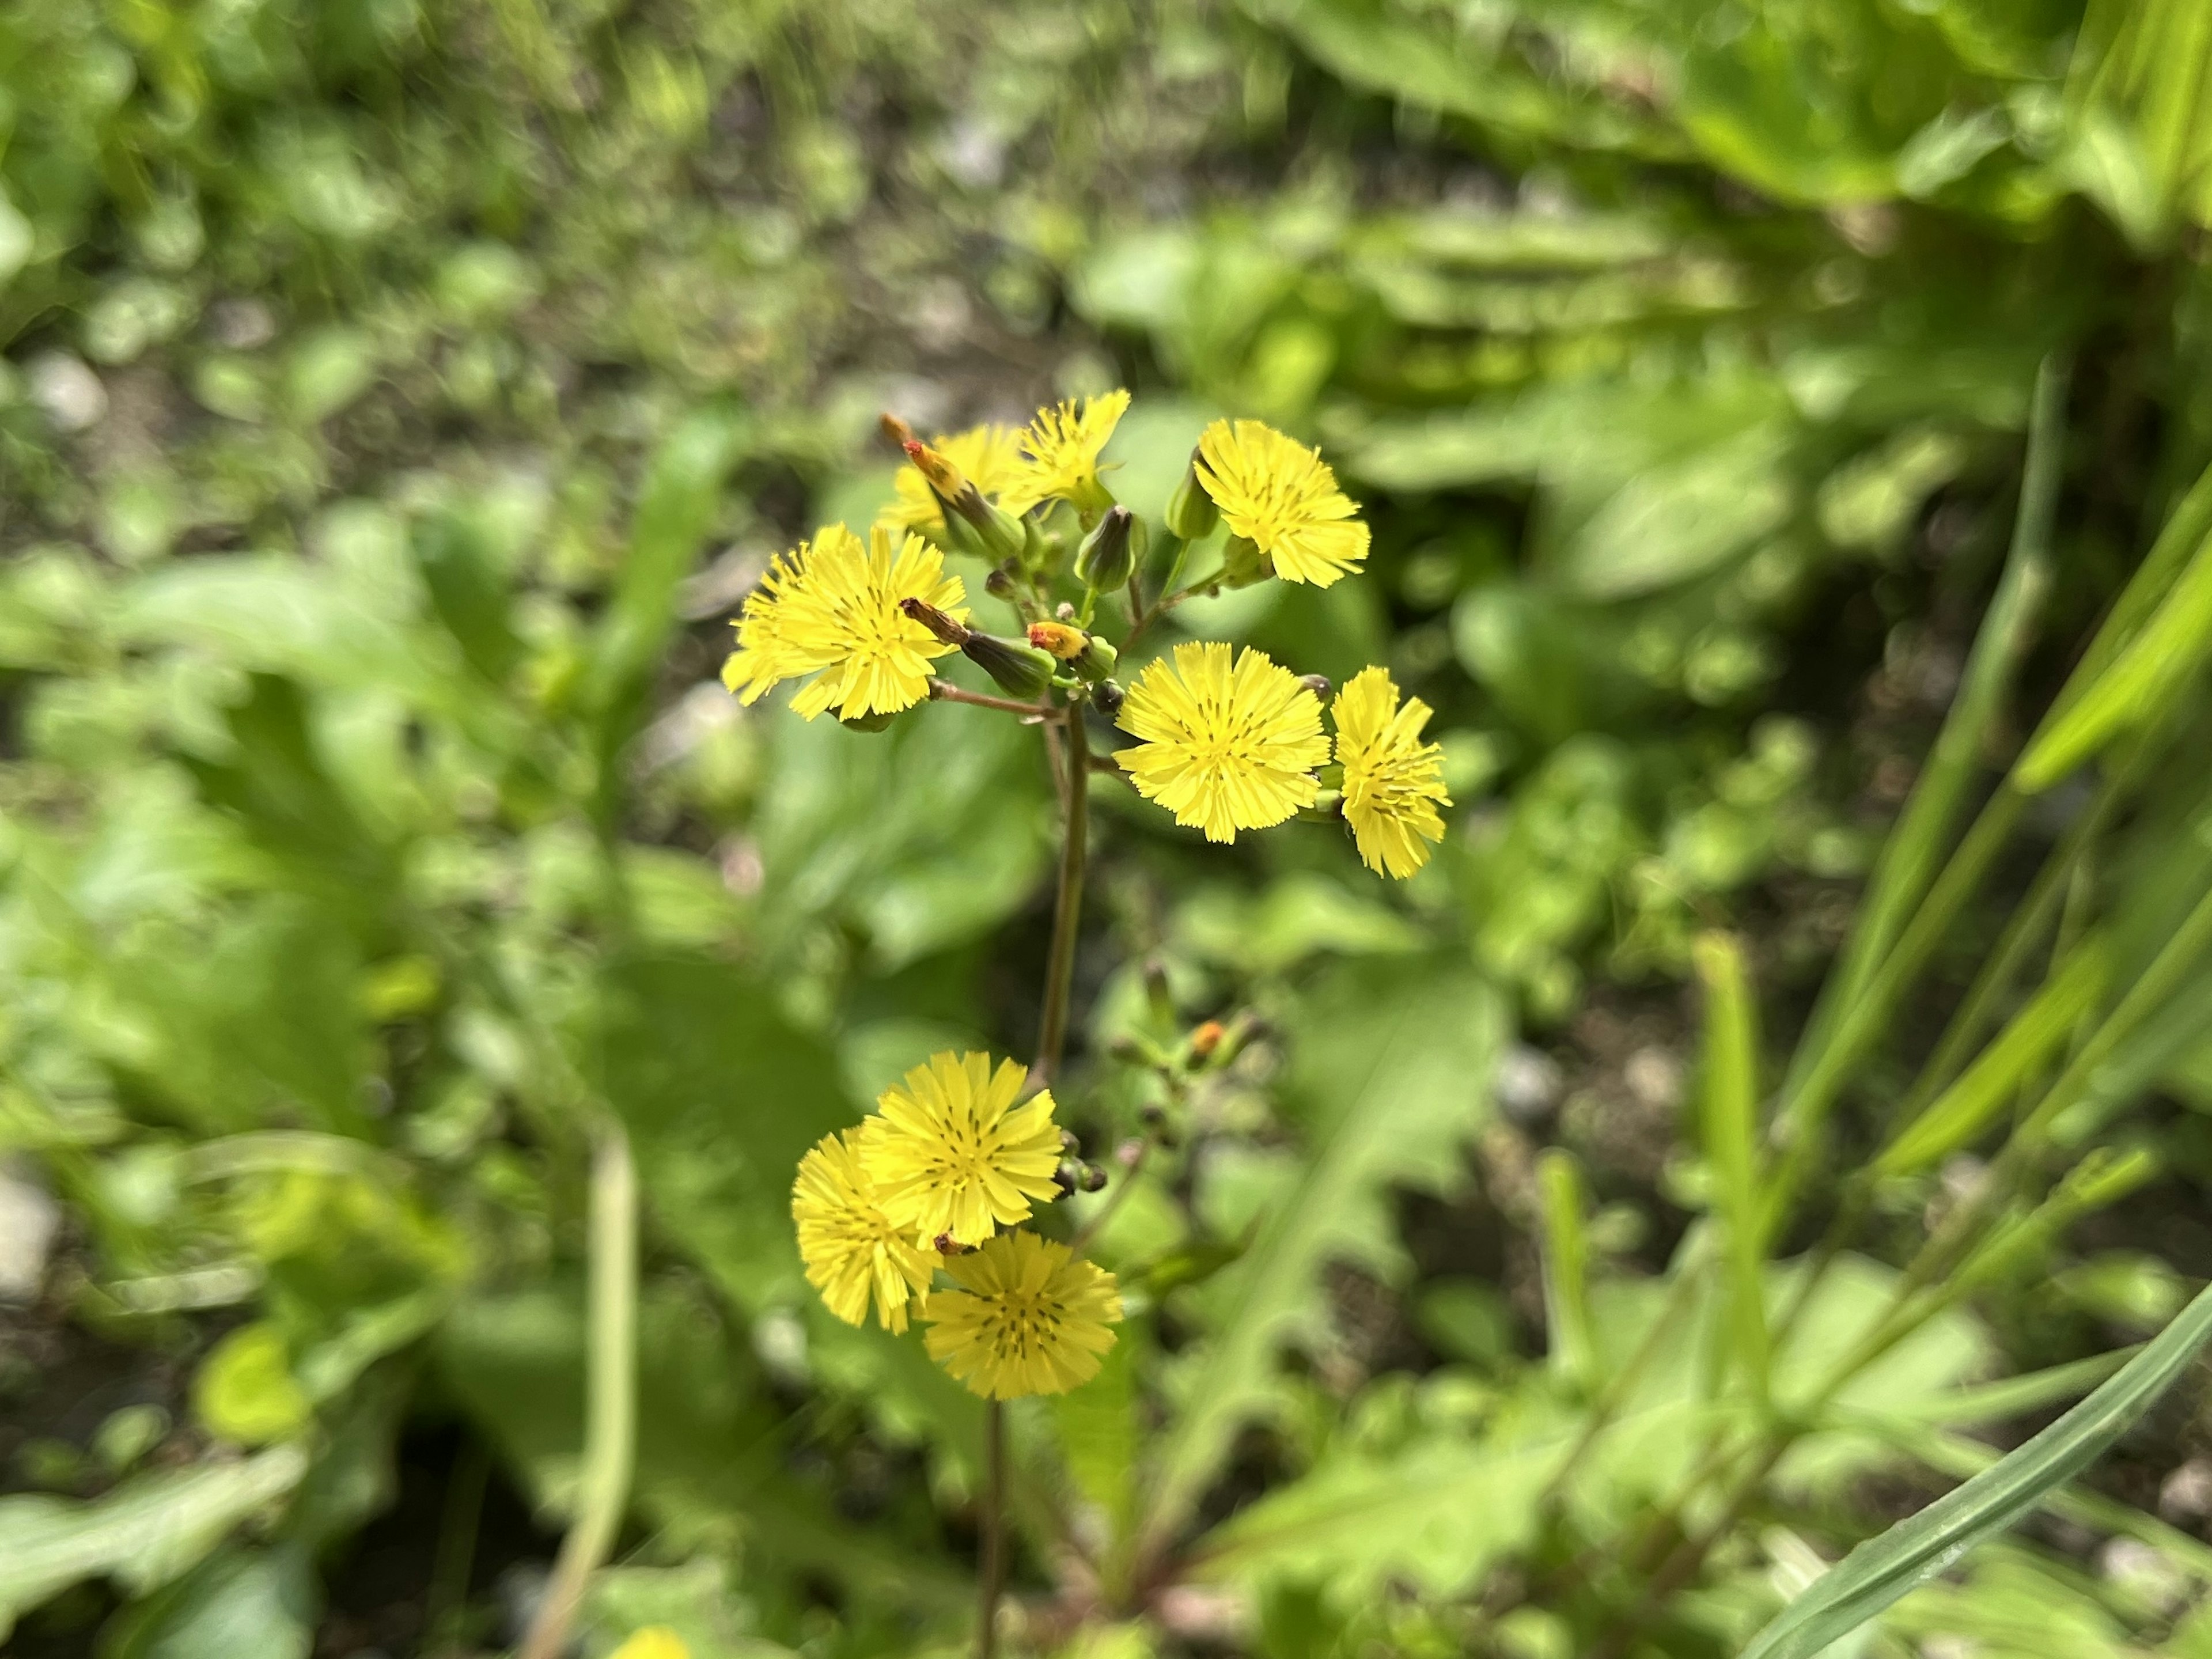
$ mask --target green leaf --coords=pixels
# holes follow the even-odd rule
[[[409,542],[434,611],[474,669],[494,684],[502,684],[522,656],[524,648],[509,622],[507,585],[490,536],[478,518],[458,508],[447,508],[428,516],[415,526]]]
[[[103,1633],[99,1659],[306,1659],[313,1647],[318,1592],[307,1553],[295,1547],[226,1553],[124,1615]]]
[[[310,1416],[309,1401],[291,1373],[288,1346],[283,1333],[272,1324],[260,1321],[230,1332],[211,1350],[193,1379],[194,1409],[201,1420],[216,1436],[252,1446],[289,1437],[304,1428]]]
[[[1299,1033],[1287,1092],[1304,1134],[1302,1161],[1288,1189],[1263,1215],[1251,1247],[1199,1292],[1219,1323],[1174,1380],[1178,1410],[1158,1444],[1144,1511],[1146,1536],[1163,1542],[1178,1532],[1219,1468],[1238,1427],[1272,1400],[1276,1354],[1285,1342],[1315,1334],[1326,1316],[1317,1281],[1325,1265],[1343,1259],[1387,1271],[1398,1262],[1386,1194],[1390,1183],[1436,1186],[1454,1179],[1459,1145],[1479,1127],[1490,1109],[1486,1080],[1502,1027],[1503,1007],[1488,982],[1468,971],[1426,962],[1388,966],[1370,961],[1328,975],[1314,989]]]
[[[2073,1036],[2082,1016],[2096,1006],[2103,995],[2108,972],[2107,952],[2094,939],[2081,947],[1967,1069],[1891,1142],[1875,1160],[1875,1171],[1886,1176],[1924,1169],[1970,1140],[2002,1107],[2024,1082]]]
[[[4,1637],[20,1613],[72,1583],[101,1575],[111,1576],[129,1595],[142,1595],[185,1573],[215,1547],[232,1528],[293,1490],[307,1469],[307,1455],[297,1446],[277,1446],[246,1461],[143,1475],[89,1503],[35,1495],[0,1498],[0,1637]]]
[[[1728,1320],[1735,1363],[1757,1395],[1765,1396],[1769,1346],[1762,1291],[1765,1255],[1757,1181],[1759,1048],[1757,1018],[1739,945],[1724,933],[1702,935],[1692,950],[1705,999],[1700,1114],[1705,1156],[1714,1180],[1716,1206],[1723,1231],[1730,1287]]]
[[[1856,1549],[1769,1624],[1745,1651],[1741,1659],[1814,1659],[1825,1648],[1950,1565],[1975,1545],[2018,1521],[2051,1492],[2101,1455],[2188,1369],[2212,1334],[2212,1290],[2206,1291],[2122,1370],[2058,1421],[1944,1498]]]
[[[1584,1217],[1585,1200],[1579,1166],[1571,1152],[1555,1147],[1544,1153],[1538,1162],[1537,1174],[1544,1231],[1543,1276],[1549,1363],[1553,1374],[1571,1389],[1581,1389],[1590,1383],[1595,1353],[1589,1303],[1589,1247]]]
[[[2094,678],[2080,680],[2081,689],[2039,732],[2014,768],[2014,782],[2027,793],[2049,789],[2118,736],[2157,717],[2179,696],[2212,647],[2212,536],[2206,536],[2146,621]],[[2116,635],[2136,586],[2132,584],[2106,626]],[[2159,557],[2155,546],[2136,580],[2143,583]],[[2202,482],[2174,516],[2179,520],[2206,487]]]

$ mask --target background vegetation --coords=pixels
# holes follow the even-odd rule
[[[1730,1654],[1829,1560],[2045,1423],[2212,1273],[2212,1066],[2193,916],[2212,878],[2191,559],[2212,504],[2185,493],[2211,459],[2212,8],[1892,0],[778,4],[773,0],[0,0],[0,1625],[25,1655],[465,1654],[511,1641],[575,1491],[587,1119],[611,1107],[636,1147],[646,1217],[642,1442],[622,1565],[595,1588],[586,1652],[665,1622],[698,1655],[906,1653],[965,1641],[978,1416],[915,1349],[830,1321],[800,1282],[786,1207],[799,1153],[934,1047],[1024,1052],[1043,950],[1053,792],[1031,744],[1000,722],[933,718],[871,738],[734,704],[714,682],[731,611],[776,549],[889,495],[879,409],[935,431],[1127,383],[1116,490],[1155,514],[1206,418],[1251,413],[1322,441],[1376,527],[1370,576],[1319,592],[1272,584],[1190,607],[1192,624],[1332,674],[1377,660],[1437,708],[1460,810],[1432,868],[1386,891],[1319,826],[1213,850],[1105,792],[1069,1115],[1103,1149],[1164,1103],[1182,1135],[1102,1243],[1142,1310],[1100,1382],[1016,1426],[1022,1648],[1095,1653]],[[2025,1525],[1831,1651],[2027,1656],[2210,1653],[2212,1466],[2187,1386]],[[2171,623],[2121,714],[1996,790],[2162,526],[2166,558],[2130,591]],[[1852,1175],[1979,1049],[1938,1046],[1954,1006],[2022,913],[2056,931],[1983,1005],[2026,1037],[1878,1181]],[[1265,1023],[1233,1065],[1172,1079],[1112,1055],[1237,1009]],[[1983,800],[2011,815],[1973,883],[1929,891]],[[1904,1310],[1913,1321],[1838,1393],[1823,1380]]]

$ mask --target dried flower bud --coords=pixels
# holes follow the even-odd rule
[[[900,609],[904,615],[925,626],[940,642],[957,647],[965,645],[972,631],[949,614],[918,598],[908,597],[900,600]]]
[[[1207,1020],[1194,1029],[1189,1036],[1188,1051],[1193,1062],[1202,1062],[1212,1056],[1221,1042],[1225,1029],[1219,1021]]]
[[[1109,509],[1079,546],[1073,568],[1077,578],[1091,588],[1102,592],[1117,592],[1129,582],[1139,561],[1142,543],[1142,525],[1127,507],[1117,504]]]
[[[1199,452],[1194,449],[1184,476],[1171,495],[1164,516],[1168,530],[1185,542],[1196,542],[1210,533],[1218,520],[1218,507],[1205,489],[1197,475]]]
[[[1317,697],[1328,698],[1332,690],[1332,685],[1328,677],[1316,673],[1299,677],[1300,683],[1314,692]]]
[[[917,441],[913,428],[901,418],[885,410],[879,416],[879,426],[884,434],[890,443],[902,450]]]
[[[900,441],[902,448],[940,500],[949,503],[970,487],[966,477],[948,458],[909,435]]]

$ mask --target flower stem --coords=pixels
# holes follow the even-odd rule
[[[1000,710],[1027,717],[1043,717],[1053,712],[1048,706],[968,691],[940,679],[932,679],[929,695],[932,700],[952,702]]]
[[[1066,802],[1064,837],[1035,1073],[1040,1080],[1050,1080],[1060,1069],[1067,1024],[1087,854],[1087,792],[1091,769],[1082,706],[1069,707],[1064,720]]]
[[[562,1650],[586,1583],[615,1543],[631,1481],[635,1423],[635,1314],[637,1284],[636,1178],[626,1136],[620,1125],[610,1122],[602,1128],[593,1155],[589,1211],[586,1440],[576,1517],[562,1541],[550,1583],[519,1654],[520,1659],[551,1659]]]
[[[977,1637],[978,1659],[995,1659],[998,1611],[1005,1575],[1005,1447],[1004,1408],[999,1399],[988,1399],[984,1405],[985,1464],[981,1514],[979,1611]]]

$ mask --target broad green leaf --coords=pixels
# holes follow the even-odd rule
[[[226,1553],[128,1612],[103,1634],[100,1659],[307,1659],[313,1646],[319,1595],[311,1563],[305,1551],[295,1546]]]
[[[1730,1287],[1728,1319],[1735,1363],[1757,1396],[1765,1395],[1769,1349],[1762,1290],[1765,1255],[1757,1182],[1759,1042],[1757,1016],[1739,945],[1726,934],[1704,934],[1693,948],[1693,958],[1705,994],[1700,1109],[1704,1148],[1715,1186],[1716,1209],[1722,1222]]]
[[[2067,963],[2015,1017],[1981,1055],[1880,1154],[1874,1167],[1881,1175],[1898,1175],[1925,1168],[1967,1142],[2002,1109],[2016,1091],[2073,1036],[2082,1016],[2100,1003],[2108,974],[2106,951],[2094,939],[2078,949]]]
[[[1285,1343],[1313,1333],[1323,1315],[1317,1279],[1333,1259],[1388,1269],[1396,1259],[1386,1193],[1389,1183],[1444,1184],[1454,1178],[1459,1145],[1480,1126],[1490,1108],[1486,1080],[1502,1024],[1499,1000],[1486,981],[1463,969],[1368,963],[1325,976],[1310,993],[1310,1014],[1299,1024],[1288,1091],[1304,1135],[1301,1163],[1290,1189],[1264,1213],[1249,1249],[1202,1288],[1202,1301],[1219,1322],[1175,1377],[1176,1415],[1158,1443],[1144,1511],[1145,1536],[1163,1543],[1179,1532],[1220,1468],[1237,1429],[1272,1399],[1276,1355]]]
[[[2019,1521],[2049,1493],[2100,1457],[2191,1365],[2212,1334],[2212,1290],[2207,1290],[2120,1371],[2049,1427],[1951,1493],[1853,1551],[1765,1627],[1745,1651],[1742,1659],[1814,1659],[1826,1647],[1948,1567],[1977,1544]]]
[[[310,1404],[290,1370],[289,1351],[282,1331],[263,1321],[239,1328],[224,1337],[204,1360],[193,1382],[194,1407],[199,1419],[216,1435],[248,1446],[291,1437],[305,1426],[310,1415]]]
[[[1468,1591],[1491,1564],[1529,1545],[1541,1519],[1536,1500],[1563,1450],[1562,1443],[1498,1445],[1438,1437],[1387,1456],[1358,1454],[1333,1456],[1296,1481],[1274,1488],[1194,1545],[1193,1574],[1199,1578],[1261,1585],[1279,1578],[1325,1584],[1349,1601],[1381,1594],[1387,1583],[1408,1583],[1427,1595],[1449,1598]]]
[[[283,1444],[241,1462],[156,1473],[133,1478],[102,1498],[84,1502],[35,1495],[0,1498],[0,1638],[22,1613],[69,1585],[90,1577],[110,1576],[130,1595],[143,1595],[190,1570],[235,1527],[292,1491],[307,1469],[307,1454],[297,1446]]]

